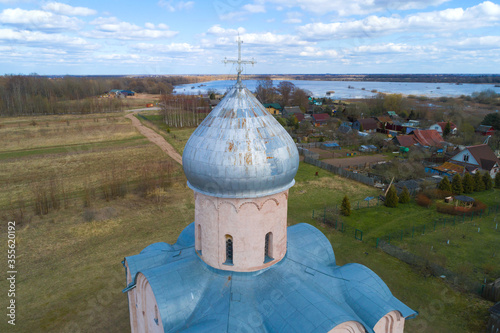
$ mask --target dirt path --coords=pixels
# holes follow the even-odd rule
[[[177,162],[182,165],[182,158],[180,154],[160,135],[153,130],[145,126],[134,116],[138,111],[136,111],[126,115],[125,117],[131,120],[134,127],[138,129],[139,132],[143,135],[150,141],[158,146],[166,153]]]
[[[377,154],[376,155],[372,155],[353,157],[341,158],[327,159],[323,160],[323,162],[336,166],[341,167],[345,167],[365,164],[366,163],[374,163],[386,160],[386,156]]]

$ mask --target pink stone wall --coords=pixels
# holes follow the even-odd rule
[[[363,326],[359,322],[353,321],[348,321],[338,325],[334,328],[327,333],[365,333],[366,331]]]
[[[404,333],[404,328],[405,320],[398,311],[391,311],[379,320],[373,329],[375,333]],[[364,333],[365,331],[364,327],[358,322],[354,321],[347,321],[337,326],[328,332],[331,333]]]
[[[403,333],[404,331],[405,318],[401,315],[399,311],[391,311],[378,321],[374,328],[375,333]]]
[[[236,199],[218,198],[195,192],[195,237],[196,241],[195,248],[202,253],[200,257],[209,265],[218,269],[236,271],[256,271],[272,265],[282,259],[286,253],[287,231],[287,210],[288,190],[277,194],[260,198]],[[233,265],[225,265],[226,257],[226,242],[227,236],[231,236],[233,241]],[[268,232],[272,232],[272,240],[270,244],[273,260],[265,263],[265,237]]]
[[[160,314],[155,297],[149,282],[143,274],[139,273],[136,283],[136,287],[129,291],[128,292],[128,300],[130,316],[131,332],[136,333],[150,332],[151,333],[160,333],[164,332]],[[125,262],[127,269],[127,284],[129,284],[132,280],[127,262]]]

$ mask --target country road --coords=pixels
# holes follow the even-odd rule
[[[154,108],[149,108],[147,109],[130,110],[133,111],[125,116],[125,117],[131,120],[134,127],[143,135],[150,141],[155,144],[159,147],[173,159],[177,162],[182,165],[182,158],[180,154],[160,135],[153,130],[143,125],[134,115],[140,111],[151,110]]]

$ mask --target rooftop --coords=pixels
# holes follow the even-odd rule
[[[183,154],[183,166],[188,182],[188,186],[195,191],[208,195],[226,198],[243,198],[258,197],[275,194],[290,188],[294,183],[294,177],[298,168],[298,152],[292,138],[273,116],[269,114],[263,106],[248,89],[238,82],[227,94],[197,128],[187,142]]]
[[[417,315],[414,311],[395,298],[382,280],[368,268],[358,264],[336,265],[334,253],[329,241],[319,230],[308,224],[298,224],[288,228],[288,250],[285,258],[273,266],[253,273],[241,273],[217,270],[207,265],[199,258],[194,249],[194,222],[181,233],[176,244],[158,243],[150,245],[137,255],[126,258],[133,281],[127,288],[132,288],[139,271],[147,278],[155,296],[165,332],[235,332],[239,331],[264,332],[326,332],[346,321],[357,321],[369,332],[373,333],[373,327],[387,313],[397,310],[407,319]]]

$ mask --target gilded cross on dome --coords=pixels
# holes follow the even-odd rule
[[[240,75],[243,70],[241,65],[244,64],[251,64],[253,65],[257,62],[252,59],[253,60],[242,60],[241,57],[241,45],[244,41],[241,41],[239,34],[238,37],[238,60],[229,60],[225,57],[224,62],[225,64],[229,63],[233,63],[238,65],[237,70],[238,74],[237,79],[237,84],[241,84],[241,79]]]

